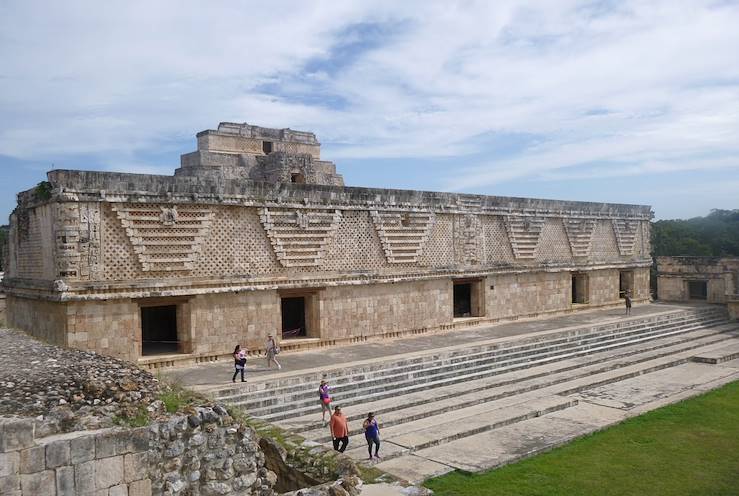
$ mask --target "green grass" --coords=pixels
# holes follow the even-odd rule
[[[739,495],[739,382],[735,382],[707,394],[650,412],[601,432],[577,440],[565,446],[518,463],[480,474],[456,472],[426,482],[426,486],[434,491],[435,496],[499,495],[512,496],[613,496],[617,495],[684,496],[720,496]]]
[[[185,388],[177,382],[167,382],[161,381],[161,392],[158,397],[164,404],[165,410],[169,413],[181,412],[204,400],[204,398]]]

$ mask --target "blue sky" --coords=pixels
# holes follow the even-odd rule
[[[681,218],[707,214],[711,208],[739,208],[739,2],[690,1],[420,2],[186,2],[88,1],[46,2],[6,0],[0,4],[0,219],[6,219],[15,204],[15,193],[38,183],[52,167],[172,174],[181,154],[195,149],[194,133],[228,121],[315,131],[323,145],[323,157],[336,162],[348,185],[453,191],[499,195],[650,204],[659,218]]]

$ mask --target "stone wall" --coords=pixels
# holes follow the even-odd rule
[[[739,295],[739,258],[723,257],[657,257],[657,277],[658,299],[668,301],[686,301],[690,299],[688,288],[688,281],[705,281],[707,288],[707,303],[726,303],[732,299],[732,295]]]
[[[186,494],[207,496],[225,494],[272,496],[276,475],[265,468],[265,461],[256,431],[234,421],[220,406],[212,408],[201,407],[188,416],[175,416],[165,421],[158,421],[149,426],[132,429],[106,429],[95,431],[81,431],[45,437],[36,436],[41,427],[32,419],[0,418],[0,493],[4,496],[148,496]]]
[[[6,320],[9,327],[23,330],[32,336],[48,343],[60,346],[67,346],[67,306],[58,302],[49,301],[15,296],[11,294],[7,296]]]
[[[571,293],[570,286],[571,282],[569,272],[555,273],[542,272],[534,274],[524,274],[493,276],[487,278],[485,282],[486,288],[486,308],[488,317],[496,319],[558,311],[570,308]]]

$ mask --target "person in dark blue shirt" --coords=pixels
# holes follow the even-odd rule
[[[379,426],[373,412],[370,412],[364,422],[363,425],[365,436],[368,446],[369,459],[373,459],[372,450],[373,444],[375,448],[374,458],[380,459],[378,452],[379,452],[380,443]]]

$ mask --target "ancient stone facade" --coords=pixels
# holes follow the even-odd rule
[[[668,301],[687,301],[692,300],[713,303],[727,304],[731,316],[735,319],[739,317],[739,258],[733,257],[700,257],[678,256],[676,257],[657,257],[657,277],[658,299]]]
[[[263,348],[267,333],[283,334],[285,346],[349,342],[497,320],[616,304],[627,289],[637,301],[649,299],[650,233],[651,208],[643,206],[560,201],[398,190],[345,187],[331,163],[319,161],[319,146],[313,134],[223,123],[218,130],[198,134],[198,151],[184,156],[175,177],[57,170],[49,173],[47,185],[19,194],[19,205],[11,217],[9,268],[6,278],[9,323],[50,341],[134,360],[159,353],[168,354],[143,361],[209,360],[229,353],[237,342],[252,349]]]

